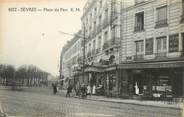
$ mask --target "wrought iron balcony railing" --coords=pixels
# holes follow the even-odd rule
[[[156,24],[155,28],[161,27],[168,26],[167,19],[163,19],[165,20],[160,20],[156,22]]]
[[[105,42],[103,46],[103,50],[104,50],[111,47],[115,45],[118,45],[119,43],[119,38],[113,37],[113,38]]]
[[[138,54],[134,55],[134,60],[143,60],[144,58],[144,54]]]
[[[134,31],[137,32],[144,31],[144,25],[142,25],[134,27]]]
[[[156,60],[157,59],[163,58],[167,57],[167,52],[157,52],[159,53],[155,53]]]

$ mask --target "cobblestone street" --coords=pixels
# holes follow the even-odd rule
[[[83,99],[73,98],[74,97],[68,98],[64,97],[64,94],[61,93],[57,95],[52,95],[52,90],[50,89],[46,91],[41,93],[37,91],[30,91],[28,90],[20,91],[0,90],[0,99],[3,112],[5,112],[8,116],[29,117],[181,117],[181,111],[180,109],[170,108],[162,108],[151,106],[145,106],[129,104],[117,103],[98,101],[87,100]]]

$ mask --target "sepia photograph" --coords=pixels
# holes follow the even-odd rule
[[[184,117],[184,0],[0,0],[0,117]]]

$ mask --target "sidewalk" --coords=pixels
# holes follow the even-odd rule
[[[184,107],[184,103],[178,103],[163,101],[154,101],[144,100],[128,99],[117,98],[111,97],[101,96],[91,95],[93,96],[88,96],[88,97],[84,99],[88,100],[97,101],[110,102],[114,103],[129,104],[136,105],[149,106],[160,107],[167,108],[180,109]],[[37,89],[36,92],[40,92],[45,93],[45,92],[52,93],[52,89],[49,89],[49,92],[48,89],[49,88],[30,88],[24,87],[25,90],[31,92],[31,90],[36,89]],[[58,94],[62,96],[65,96],[66,92],[66,90],[58,90]],[[78,98],[79,98],[77,95],[76,97],[74,92],[73,94],[72,92],[71,97]],[[0,88],[1,89],[7,89],[9,88],[1,87]],[[34,91],[35,93],[35,90]]]
[[[158,101],[144,100],[128,99],[117,98],[111,97],[101,96],[91,95],[93,96],[88,96],[88,97],[84,99],[88,100],[97,101],[110,102],[114,103],[129,104],[136,105],[147,106],[151,106],[165,108],[181,109],[184,107],[184,103],[177,103],[165,101]],[[74,96],[75,98],[79,98],[79,96]]]

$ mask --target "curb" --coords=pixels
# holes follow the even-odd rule
[[[99,99],[85,98],[81,98],[77,96],[74,96],[74,98],[83,99],[85,100],[98,101],[108,102],[120,104],[128,104],[135,105],[144,106],[155,107],[164,108],[168,108],[178,110],[184,110],[182,108],[178,106],[178,107],[165,106],[155,105],[147,104],[143,104],[128,102],[122,102],[118,101],[120,102],[116,101],[114,101]]]

